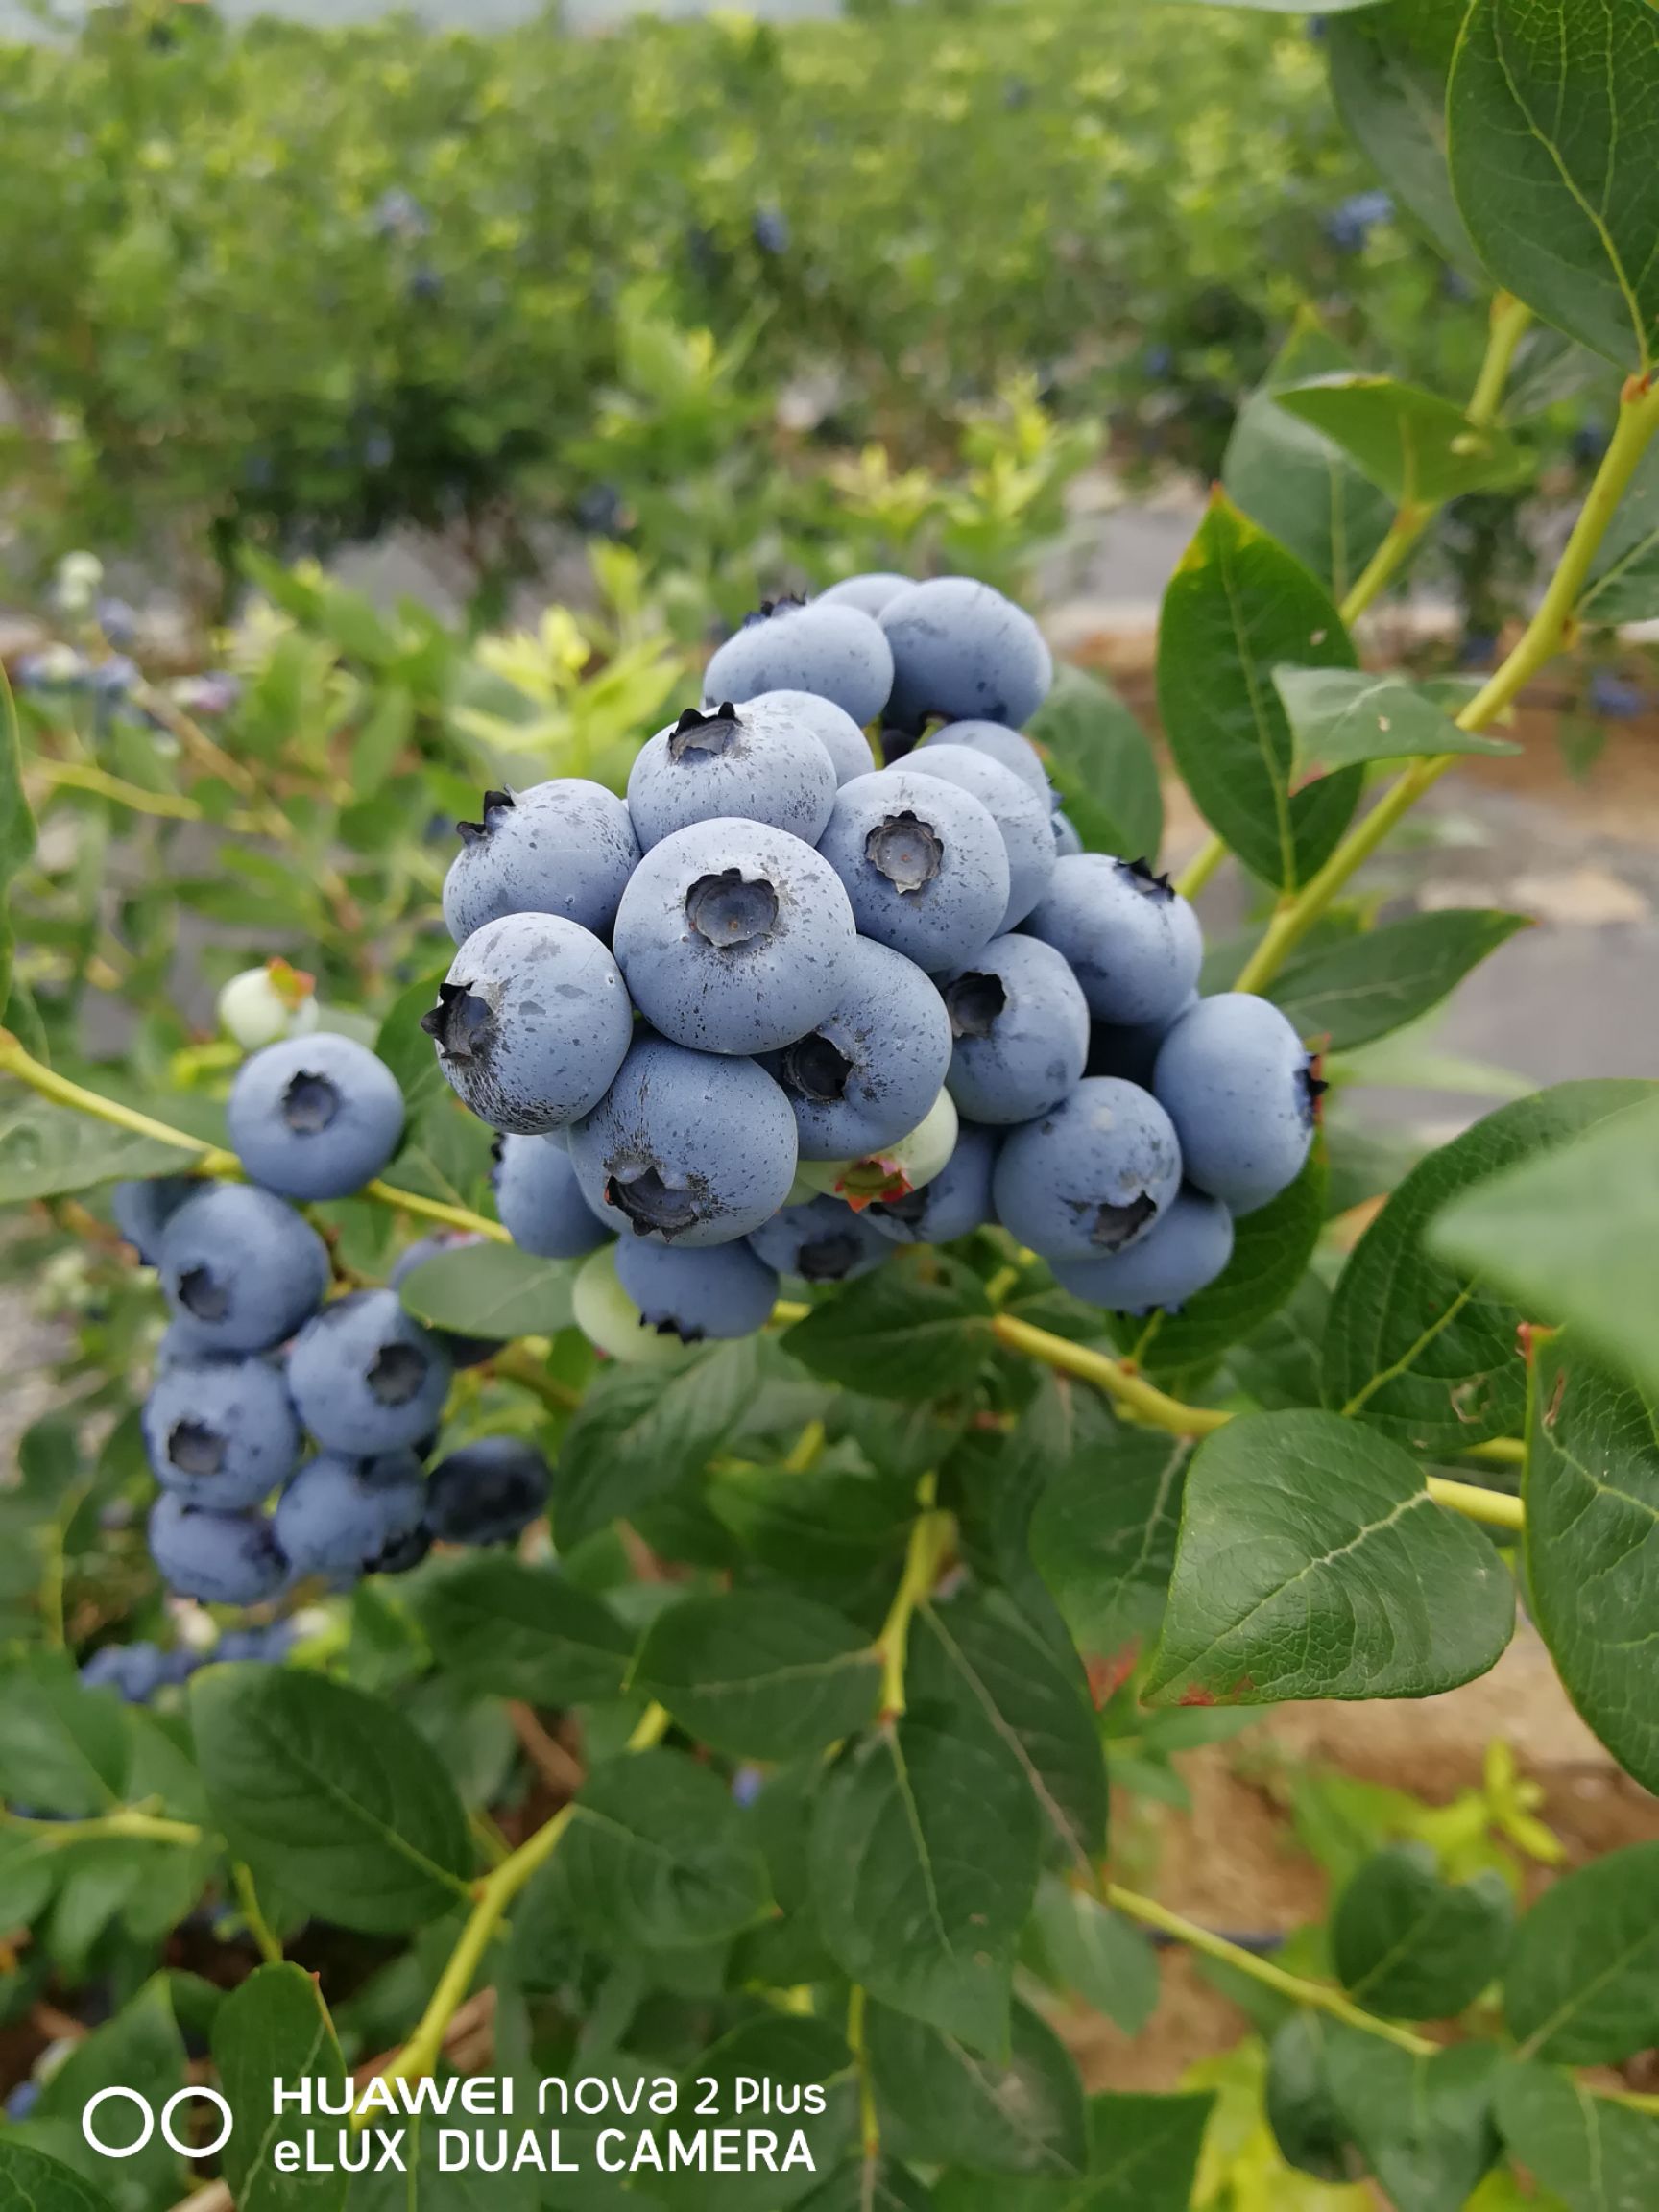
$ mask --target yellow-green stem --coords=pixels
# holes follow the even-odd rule
[[[1517,1533],[1523,1532],[1525,1525],[1524,1507],[1521,1498],[1444,1478],[1428,1476],[1425,1485],[1434,1502],[1481,1525]]]
[[[1175,880],[1175,888],[1181,896],[1190,900],[1196,898],[1207,885],[1228,856],[1229,849],[1224,839],[1218,836],[1212,836]]]
[[[1103,1892],[1106,1902],[1119,1912],[1237,1970],[1295,2004],[1314,2008],[1416,2056],[1431,2056],[1438,2046],[1410,2031],[1362,2010],[1336,1988],[1299,1977],[1184,1917],[1149,1898],[1108,1882]]]
[[[936,1510],[937,1478],[931,1471],[919,1480],[917,1495],[918,1513],[911,1528],[902,1575],[878,1641],[883,1668],[880,1708],[884,1719],[895,1722],[905,1711],[905,1659],[910,1623],[918,1607],[929,1596],[937,1576],[941,1552],[949,1527],[949,1515]]]
[[[527,1391],[552,1411],[572,1411],[581,1404],[580,1393],[548,1373],[544,1363],[522,1344],[496,1354],[491,1364],[496,1377]]]
[[[823,1421],[814,1419],[806,1424],[782,1463],[783,1471],[790,1474],[806,1474],[815,1465],[826,1446],[826,1430]]]
[[[232,1882],[245,1923],[266,1963],[281,1963],[283,1959],[282,1946],[264,1916],[251,1869],[242,1862],[233,1862],[231,1867]]]
[[[1532,312],[1524,302],[1502,291],[1492,300],[1487,349],[1466,413],[1471,423],[1482,428],[1490,427],[1497,420],[1518,344],[1532,321]]]
[[[156,1815],[137,1807],[122,1807],[105,1815],[61,1821],[40,1819],[10,1813],[0,1814],[0,1826],[26,1832],[50,1848],[60,1848],[83,1840],[114,1839],[168,1842],[191,1847],[203,1840],[203,1832],[197,1825]]]
[[[854,2060],[857,2073],[861,2152],[866,2163],[875,2161],[880,2153],[880,2129],[866,2037],[867,1993],[861,1985],[854,1984],[849,1993],[847,2024],[847,2041]]]
[[[1340,604],[1340,615],[1345,626],[1351,626],[1390,583],[1415,548],[1439,508],[1434,504],[1408,499],[1402,502],[1375,553]]]

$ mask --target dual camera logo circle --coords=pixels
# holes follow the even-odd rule
[[[116,2159],[132,2157],[148,2146],[158,2121],[148,2100],[135,2090],[123,2085],[110,2085],[96,2092],[84,2104],[81,2118],[83,2134],[88,2145],[102,2155]],[[164,2142],[176,2152],[186,2159],[199,2160],[215,2154],[228,2141],[234,2124],[231,2109],[224,2095],[211,2087],[189,2085],[171,2095],[161,2109],[159,2124]],[[205,2101],[216,2108],[222,2120],[222,2130],[213,2141],[198,2145],[183,2141],[174,2132],[173,2118],[178,2106],[192,2100]],[[136,2106],[142,2127],[135,2140],[119,2146],[107,2143],[93,2128],[94,2114],[110,2100],[124,2100]]]

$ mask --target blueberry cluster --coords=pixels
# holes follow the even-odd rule
[[[395,1282],[435,1250],[431,1239],[403,1254],[393,1285],[331,1297],[327,1247],[293,1203],[349,1196],[380,1173],[401,1139],[404,1101],[395,1078],[371,1050],[338,1034],[290,1037],[245,1061],[228,1098],[228,1128],[250,1183],[163,1179],[116,1187],[113,1211],[122,1233],[158,1274],[171,1315],[141,1420],[146,1451],[161,1490],[148,1523],[152,1555],[172,1591],[206,1602],[253,1605],[312,1575],[339,1588],[371,1572],[401,1572],[420,1562],[435,1540],[491,1544],[518,1534],[545,1506],[549,1474],[542,1456],[515,1438],[491,1437],[457,1450],[427,1473],[454,1370],[487,1358],[498,1347],[427,1331],[403,1309]],[[99,1659],[126,1695],[151,1695],[145,1647]]]
[[[1294,1179],[1309,1152],[1319,1085],[1294,1028],[1272,1004],[1248,995],[1197,996],[1202,942],[1193,909],[1146,861],[1086,852],[1056,805],[1039,751],[1021,732],[1048,692],[1053,662],[1030,616],[983,583],[870,574],[810,599],[769,602],[712,656],[701,701],[642,745],[623,797],[579,778],[488,793],[445,878],[443,910],[459,950],[424,1023],[455,1093],[499,1134],[495,1191],[501,1221],[526,1251],[586,1262],[576,1284],[576,1317],[594,1342],[621,1358],[671,1357],[680,1342],[745,1335],[764,1325],[782,1277],[843,1283],[878,1266],[897,1242],[946,1242],[994,1221],[1049,1262],[1066,1288],[1101,1307],[1134,1313],[1181,1305],[1228,1264],[1236,1216],[1264,1204]]]

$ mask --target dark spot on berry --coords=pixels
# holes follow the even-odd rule
[[[763,600],[758,609],[746,615],[742,627],[748,628],[770,619],[775,615],[803,608],[806,603],[805,599],[795,594],[786,594],[778,598]]]
[[[366,1563],[366,1573],[397,1575],[410,1571],[426,1557],[432,1543],[431,1531],[422,1521],[411,1529],[393,1537],[375,1557]]]
[[[929,1197],[929,1187],[924,1186],[906,1191],[891,1200],[878,1200],[871,1205],[870,1212],[915,1231],[920,1229],[926,1218]]]
[[[706,1332],[697,1326],[686,1327],[673,1317],[666,1316],[652,1323],[642,1312],[638,1325],[661,1337],[675,1337],[684,1344],[699,1343],[705,1339]]]
[[[199,1266],[188,1270],[179,1279],[178,1293],[180,1301],[193,1317],[204,1322],[219,1322],[228,1315],[230,1304],[229,1288],[206,1266]]]
[[[696,1225],[702,1216],[696,1195],[689,1190],[669,1188],[654,1166],[629,1180],[611,1174],[605,1185],[606,1201],[625,1215],[640,1237],[655,1232],[668,1238]]]
[[[211,1478],[223,1473],[227,1454],[224,1436],[205,1423],[185,1420],[174,1425],[167,1437],[167,1455],[170,1464],[182,1474],[189,1477]]]
[[[1007,992],[1001,977],[993,973],[971,972],[958,976],[943,993],[954,1038],[990,1038],[996,1022],[1007,1005]]]
[[[798,1272],[807,1283],[834,1283],[844,1280],[860,1259],[860,1247],[856,1239],[841,1232],[832,1232],[807,1240],[801,1245],[797,1254]]]
[[[1176,895],[1169,877],[1156,872],[1147,858],[1143,856],[1128,861],[1120,861],[1117,864],[1119,875],[1128,879],[1130,886],[1141,895],[1155,902],[1162,903],[1171,901]]]
[[[881,823],[868,833],[865,843],[866,858],[902,894],[914,894],[940,874],[945,847],[934,830],[908,809]]]
[[[708,757],[717,757],[731,751],[742,733],[742,725],[732,702],[721,703],[716,710],[705,713],[694,708],[686,709],[681,715],[668,738],[668,754],[674,763]]]
[[[853,1065],[827,1036],[815,1032],[785,1048],[780,1068],[785,1088],[802,1097],[828,1104],[844,1098]]]
[[[445,1058],[467,1063],[484,1056],[494,1039],[494,1014],[487,1001],[463,987],[445,982],[439,987],[439,1004],[421,1018],[421,1029],[435,1040]]]
[[[419,1393],[426,1380],[429,1362],[418,1347],[398,1342],[379,1347],[366,1374],[369,1391],[380,1405],[395,1407],[410,1403]]]
[[[1310,1061],[1299,1070],[1297,1080],[1301,1117],[1305,1126],[1311,1128],[1318,1122],[1320,1113],[1319,1102],[1332,1086],[1316,1072],[1317,1062]]]
[[[1125,1205],[1101,1204],[1096,1208],[1089,1240],[1109,1254],[1121,1250],[1159,1212],[1158,1204],[1146,1193],[1142,1191]]]
[[[328,1077],[301,1070],[291,1080],[283,1095],[280,1114],[288,1128],[297,1134],[316,1134],[327,1128],[338,1113],[341,1101],[338,1089]]]
[[[457,821],[456,829],[465,845],[469,847],[487,840],[491,833],[501,826],[501,816],[513,810],[516,803],[512,792],[503,788],[485,791],[480,822]]]
[[[766,939],[775,928],[780,912],[776,890],[763,878],[746,879],[739,869],[733,868],[699,878],[686,893],[684,911],[692,929],[719,950],[731,950]]]

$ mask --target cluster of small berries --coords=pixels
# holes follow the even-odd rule
[[[455,1368],[486,1358],[497,1348],[426,1330],[404,1310],[395,1284],[438,1248],[430,1239],[404,1253],[392,1286],[327,1297],[331,1270],[325,1241],[293,1204],[349,1196],[380,1173],[400,1142],[405,1109],[397,1080],[371,1050],[343,1035],[294,1036],[252,1055],[237,1073],[228,1107],[228,1128],[247,1184],[169,1178],[116,1187],[113,1211],[123,1235],[156,1271],[172,1316],[141,1419],[146,1451],[161,1490],[148,1523],[152,1555],[172,1591],[206,1602],[253,1605],[312,1575],[339,1588],[371,1572],[401,1572],[420,1562],[435,1540],[477,1545],[515,1538],[545,1506],[549,1477],[543,1457],[514,1436],[488,1437],[458,1448],[427,1474]],[[107,1664],[138,1669],[131,1652]]]
[[[1235,1215],[1263,1205],[1295,1178],[1309,1151],[1319,1086],[1294,1028],[1274,1005],[1246,994],[1197,997],[1202,940],[1191,906],[1143,861],[1085,852],[1055,803],[1039,751],[1021,732],[1049,690],[1053,662],[1031,618],[982,583],[856,577],[812,600],[769,603],[713,655],[703,697],[638,752],[624,798],[579,778],[488,793],[445,882],[444,915],[459,950],[424,1024],[457,1095],[500,1135],[495,1192],[502,1223],[526,1251],[578,1260],[576,1316],[594,1342],[620,1358],[653,1357],[653,1344],[745,1335],[764,1325],[783,1276],[838,1283],[876,1268],[900,1241],[946,1242],[992,1221],[1050,1262],[1066,1288],[1106,1309],[1136,1312],[1179,1305],[1219,1275],[1232,1252]],[[880,730],[886,765],[878,768],[865,726]]]
[[[279,1663],[292,1647],[297,1632],[291,1620],[276,1620],[267,1624],[225,1631],[210,1647],[199,1650],[182,1645],[166,1651],[150,1641],[99,1647],[79,1668],[80,1681],[88,1688],[111,1688],[128,1704],[147,1704],[163,1689],[181,1686],[199,1667],[211,1663],[237,1661]]]

